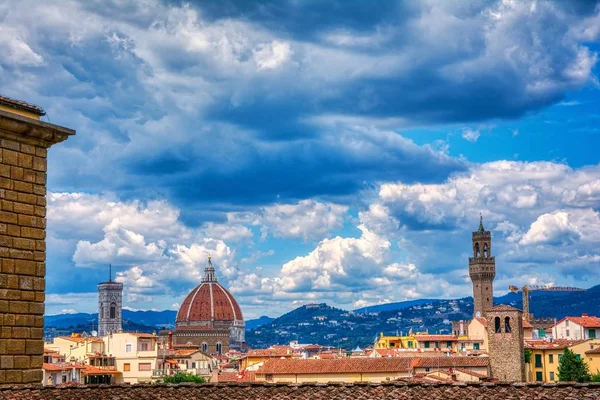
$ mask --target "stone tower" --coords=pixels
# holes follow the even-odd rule
[[[473,257],[469,257],[469,275],[473,284],[473,292],[474,306],[473,317],[483,317],[486,310],[493,307],[493,281],[495,277],[495,258],[491,254],[491,232],[485,230],[483,226],[482,218],[480,215],[480,222],[478,230],[472,234]]]
[[[47,157],[49,148],[75,134],[73,130],[41,121],[44,111],[37,106],[0,95],[0,332],[0,386],[5,384],[40,383],[43,377],[43,341],[46,259],[46,203]]]
[[[502,381],[519,382],[523,382],[525,378],[524,343],[523,322],[523,314],[521,310],[505,305],[499,305],[486,311],[489,354],[491,373],[491,377]]]
[[[110,333],[122,331],[122,299],[123,285],[124,284],[112,281],[112,277],[109,275],[109,281],[98,284],[98,335],[103,336]]]

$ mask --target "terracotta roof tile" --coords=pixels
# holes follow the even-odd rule
[[[489,364],[489,358],[487,357],[452,356],[436,357],[414,358],[412,361],[412,366],[416,368],[421,367],[437,367],[444,368],[467,367],[487,367]]]
[[[42,116],[46,114],[43,109],[33,104],[0,95],[0,104],[27,111]]]
[[[565,317],[552,326],[555,326],[566,320],[571,321],[585,328],[600,328],[600,318],[594,316],[590,316],[584,315],[585,316],[577,317],[569,316]]]
[[[430,335],[419,334],[415,335],[415,340],[420,341],[457,341],[457,337],[452,335]]]
[[[537,399],[554,400],[577,399],[583,398],[592,399],[600,397],[600,384],[572,384],[568,383],[550,384],[522,384],[488,383],[482,384],[450,383],[388,382],[375,384],[364,383],[350,384],[337,383],[321,384],[299,384],[230,383],[208,384],[179,384],[93,385],[58,388],[49,386],[43,387],[36,385],[29,386],[0,388],[0,399],[23,400],[40,400],[45,399],[78,400],[82,399],[109,400],[117,399],[122,400],[145,399],[163,400],[200,399],[226,399],[231,400],[254,399],[285,400],[300,399],[304,400],[315,399],[323,400],[338,399],[366,400],[375,399],[399,400],[404,399],[451,400],[478,399],[494,400],[515,399]]]
[[[554,341],[542,340],[525,340],[525,348],[532,349],[561,349],[586,342],[586,340],[577,340],[557,339],[552,340]]]
[[[275,357],[292,356],[293,352],[289,350],[285,349],[257,349],[253,350],[249,350],[244,357]]]
[[[317,374],[367,372],[390,372],[394,371],[403,372],[407,372],[411,370],[410,358],[342,358],[338,359],[327,359],[323,360],[315,359],[291,360],[271,359],[266,361],[264,365],[257,371],[257,374]]]
[[[85,365],[68,363],[64,362],[66,363],[43,363],[43,369],[49,371],[59,371],[71,369],[75,368],[76,369],[85,369],[86,367]]]

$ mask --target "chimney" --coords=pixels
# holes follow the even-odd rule
[[[588,314],[586,313],[582,313],[582,317],[588,317]]]
[[[173,350],[172,335],[173,337],[172,331],[169,331],[168,334],[168,350]]]

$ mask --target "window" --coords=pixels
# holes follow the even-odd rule
[[[130,363],[124,363],[123,368],[124,371],[126,372],[130,371]]]
[[[505,331],[506,333],[510,333],[511,331],[510,321],[510,317],[506,316],[505,319]]]
[[[196,362],[192,362],[192,369],[195,369],[196,367]]]
[[[110,304],[110,318],[112,319],[116,318],[116,302],[115,304],[114,302]]]
[[[565,322],[565,326],[568,327],[569,327],[569,320],[566,320]]]
[[[589,329],[588,335],[589,339],[596,339],[596,330],[594,329]]]
[[[139,342],[138,345],[138,351],[149,351],[150,344],[147,342]]]
[[[448,345],[445,347],[450,348],[452,347],[452,342],[448,341],[447,344]]]
[[[408,348],[412,348],[413,346],[413,342],[412,341],[408,341]]]
[[[216,345],[216,352],[219,354],[223,353],[222,352],[222,344],[221,342],[217,342]]]
[[[266,381],[270,381],[269,382],[273,381],[273,375],[271,374],[266,374],[265,377]]]
[[[542,355],[540,354],[535,354],[535,367],[538,368],[542,368]]]
[[[495,333],[501,333],[501,328],[500,317],[495,317]]]
[[[566,336],[569,337],[570,336],[570,332],[567,328],[566,332]]]
[[[99,318],[102,319],[104,318],[104,306],[105,305],[101,304],[100,309],[100,314]]]
[[[436,341],[435,344],[435,348],[440,348],[439,342]]]
[[[536,381],[539,382],[543,381],[543,373],[541,372],[536,372]]]
[[[206,353],[208,350],[208,344],[204,342],[201,346],[202,352]]]
[[[581,355],[579,354],[575,354],[576,359],[579,360],[581,359]]]
[[[62,383],[66,383],[67,381],[67,377],[68,376],[64,375],[62,377]]]
[[[425,370],[425,372],[430,372],[430,367],[426,367]]]
[[[560,363],[562,356],[562,354],[559,354],[558,357],[559,364]]]
[[[430,348],[430,342],[426,341],[424,343],[424,348]]]
[[[138,370],[141,371],[151,371],[152,368],[151,367],[152,364],[150,363],[139,363],[138,366]]]
[[[126,344],[126,350],[125,348],[126,353],[128,353],[132,352],[132,344]]]
[[[480,344],[478,343],[474,343],[473,345],[473,349],[476,350],[480,350]]]
[[[554,381],[555,379],[555,373],[551,371],[549,374],[549,377],[551,381]]]
[[[461,343],[461,349],[464,350],[465,348],[465,343],[463,343],[465,342]]]
[[[390,347],[395,347],[395,343],[390,343]]]
[[[549,364],[553,364],[554,362],[553,358],[553,354],[549,354],[548,359]]]

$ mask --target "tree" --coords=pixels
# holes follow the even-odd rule
[[[179,383],[186,382],[201,383],[205,383],[206,381],[204,378],[194,374],[183,372],[179,372],[173,375],[164,377],[163,380],[164,383]]]
[[[558,365],[559,380],[561,381],[589,382],[591,379],[588,366],[584,361],[577,357],[575,353],[567,348],[566,347]]]

